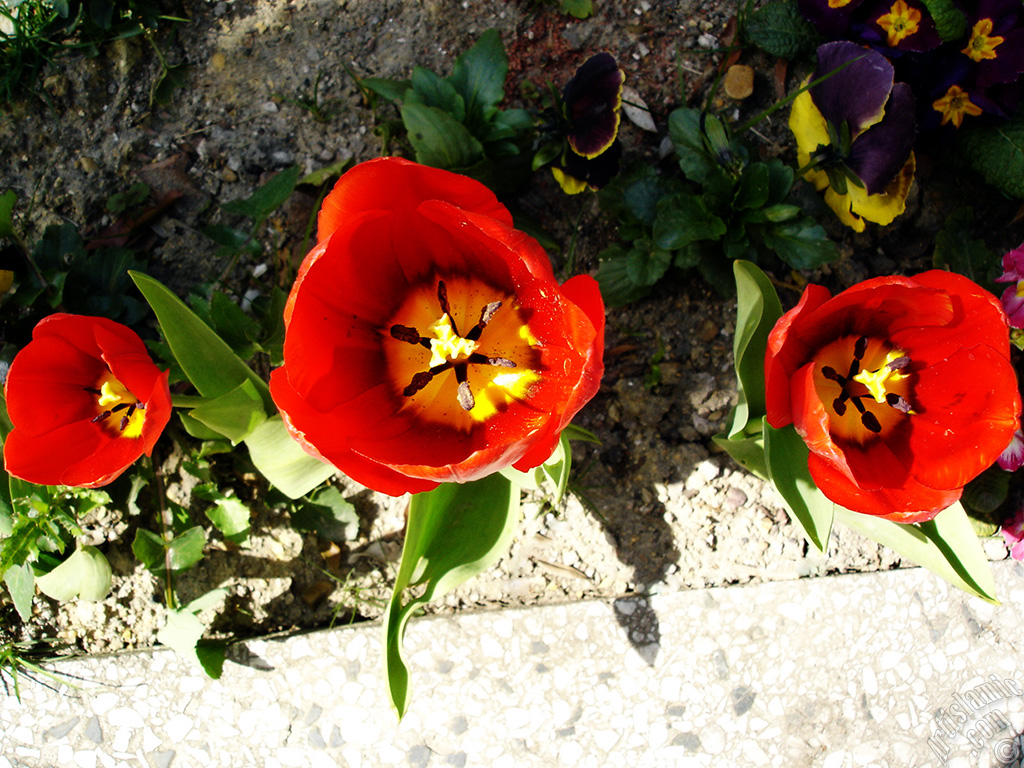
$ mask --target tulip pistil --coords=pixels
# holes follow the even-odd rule
[[[833,432],[858,442],[887,433],[899,423],[902,416],[914,415],[913,410],[907,398],[910,393],[910,358],[902,351],[880,340],[861,337],[843,337],[825,348],[819,356],[816,371],[817,390],[829,414]]]
[[[101,379],[97,387],[83,387],[85,391],[96,396],[98,412],[91,422],[113,425],[114,421],[106,421],[116,414],[120,414],[116,424],[116,430],[120,436],[135,438],[141,436],[144,419],[145,404],[137,399],[121,382],[108,372]]]
[[[435,377],[449,370],[454,371],[457,384],[456,399],[460,407],[467,412],[473,411],[477,404],[469,379],[469,366],[476,365],[504,368],[517,368],[517,363],[506,357],[486,355],[477,351],[482,333],[491,322],[502,305],[501,300],[488,303],[481,309],[478,322],[464,335],[459,333],[449,300],[445,281],[438,281],[437,299],[442,313],[441,317],[429,326],[428,331],[431,335],[424,336],[414,327],[395,323],[390,328],[390,335],[394,339],[408,344],[422,346],[431,352],[427,370],[415,372],[409,384],[401,391],[405,397],[411,397],[428,386]]]

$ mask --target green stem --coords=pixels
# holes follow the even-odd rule
[[[575,265],[576,245],[581,221],[584,210],[585,202],[581,199],[574,226],[568,252],[566,266],[568,275],[573,276]]]

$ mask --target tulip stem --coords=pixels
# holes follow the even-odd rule
[[[166,504],[166,497],[160,462],[158,457],[156,448],[153,449],[152,463],[155,488],[160,510],[161,535],[165,543],[164,558],[165,582],[164,586],[165,600],[168,610],[174,610],[178,607],[173,587],[171,548],[167,546],[173,538],[173,517]]]
[[[584,202],[581,198],[573,229],[566,262],[566,269],[569,277],[574,274],[577,239],[584,210]]]

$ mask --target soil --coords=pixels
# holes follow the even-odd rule
[[[44,74],[45,101],[30,97],[0,116],[0,189],[11,187],[19,194],[17,225],[30,243],[47,224],[69,221],[93,233],[112,223],[105,201],[141,179],[158,191],[177,190],[182,197],[145,232],[147,271],[184,296],[190,286],[225,269],[200,229],[211,223],[236,223],[218,204],[247,196],[273,173],[298,163],[307,173],[343,160],[361,161],[381,154],[382,141],[350,75],[403,78],[419,65],[447,75],[453,60],[486,29],[498,28],[511,60],[507,93],[519,105],[521,82],[562,84],[592,52],[610,50],[652,112],[656,134],[622,122],[627,152],[657,163],[665,141],[667,113],[707,90],[735,2],[596,0],[594,18],[578,21],[541,2],[313,0],[188,1],[177,10],[189,19],[147,40],[133,37],[104,47],[97,58],[61,57]],[[660,283],[650,298],[608,313],[607,372],[599,394],[577,419],[602,442],[574,444],[574,492],[556,506],[528,493],[523,522],[510,552],[491,570],[464,585],[430,610],[444,611],[524,605],[898,567],[898,556],[841,528],[835,531],[827,557],[808,547],[773,490],[716,450],[710,438],[724,428],[735,395],[731,352],[735,306],[689,274]],[[397,569],[407,500],[380,496],[339,477],[334,481],[360,513],[358,533],[336,545],[292,529],[287,511],[264,500],[257,482],[236,489],[255,509],[250,542],[242,550],[214,541],[200,564],[177,580],[183,602],[221,585],[230,593],[213,631],[241,636],[377,617]],[[149,646],[165,618],[161,585],[135,558],[129,547],[137,527],[153,527],[156,513],[103,509],[86,521],[89,542],[102,547],[114,569],[114,590],[105,602],[59,604],[39,595],[32,625],[11,630],[15,638],[55,637],[82,652]],[[827,227],[843,242],[842,260],[810,277],[839,289],[869,275],[924,267],[945,202],[922,197],[919,188],[899,226],[853,237],[832,220]],[[569,199],[544,175],[518,203],[566,249],[581,209],[575,269],[594,272],[597,254],[616,237],[592,195]],[[298,192],[266,224],[264,256],[238,263],[228,282],[238,300],[269,293],[281,262],[301,260],[306,222],[317,200]],[[752,115],[775,98],[774,62],[747,52],[742,59],[756,69],[755,95],[742,103],[720,96],[717,106],[731,114]],[[151,107],[150,94],[161,69],[153,43],[170,64],[187,63],[185,81],[166,106]],[[177,473],[178,457],[163,459],[172,497],[197,511],[188,476]],[[766,153],[788,153],[784,119],[771,118],[759,128]],[[634,639],[642,644],[658,631],[654,619]],[[985,545],[994,560],[1007,556],[1001,541]],[[317,89],[317,113],[298,104]],[[798,294],[786,290],[782,300],[791,306]],[[391,151],[412,155],[398,142]]]

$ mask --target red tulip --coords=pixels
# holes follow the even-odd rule
[[[291,433],[309,453],[326,460],[361,484],[391,495],[429,490],[441,482],[475,480],[511,465],[523,470],[538,466],[550,456],[564,427],[597,391],[603,370],[603,303],[595,280],[578,275],[559,287],[545,252],[535,240],[513,228],[511,216],[486,187],[466,177],[391,157],[363,163],[346,173],[325,200],[319,219],[318,243],[304,260],[285,309],[284,366],[271,373],[271,392]]]
[[[992,464],[1007,446],[1019,424],[1021,401],[1015,375],[1010,363],[1007,318],[996,299],[969,280],[952,272],[930,271],[914,277],[881,277],[862,282],[833,298],[825,287],[808,285],[798,305],[779,320],[770,335],[765,365],[768,422],[777,429],[793,423],[810,450],[809,469],[816,484],[829,499],[852,510],[906,523],[928,520],[959,499],[964,485]]]
[[[5,468],[11,475],[36,484],[98,487],[112,482],[143,454],[149,454],[172,414],[167,372],[158,371],[139,336],[122,324],[103,318],[57,313],[44,319],[34,328],[32,341],[18,353],[10,367],[5,387],[8,411],[13,427],[4,444]]]

